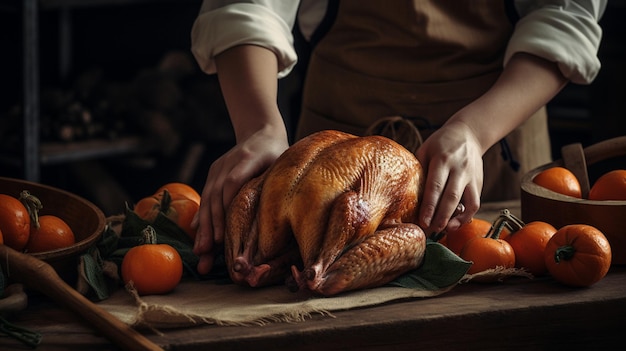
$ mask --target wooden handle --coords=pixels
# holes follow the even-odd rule
[[[582,198],[587,198],[590,190],[590,183],[588,175],[586,159],[582,145],[578,143],[562,146],[561,153],[565,168],[569,169],[577,178],[581,187]]]
[[[23,290],[22,284],[14,283],[5,288],[4,295],[0,295],[0,314],[7,312],[14,312],[22,310],[27,307],[27,301],[28,299],[26,294]]]
[[[585,148],[584,151],[588,166],[597,162],[619,156],[626,155],[626,136],[622,136],[609,139],[605,140],[592,145]]]
[[[586,200],[591,186],[588,174],[587,166],[598,162],[604,160],[619,156],[626,155],[626,136],[616,137],[617,138],[608,139],[587,147],[583,149],[581,143],[575,143],[566,145],[561,148],[562,159],[564,166],[575,174],[578,179],[581,186],[582,196]]]
[[[129,326],[121,321],[86,298],[62,280],[56,272],[49,264],[30,255],[21,253],[4,245],[0,245],[0,263],[7,277],[20,282],[31,288],[35,289],[48,296],[56,302],[65,306],[82,317],[89,322],[99,331],[121,348],[128,350],[164,350]]]

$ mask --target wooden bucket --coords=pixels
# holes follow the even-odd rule
[[[561,150],[563,158],[537,168],[524,175],[521,182],[521,214],[523,222],[540,221],[548,222],[557,228],[570,224],[587,224],[595,227],[604,233],[611,245],[612,253],[612,264],[626,264],[626,201],[592,201],[586,199],[591,183],[589,177],[590,171],[594,166],[608,160],[619,161],[624,160],[626,165],[626,135],[597,143],[583,149],[580,144],[567,145]],[[539,172],[555,166],[561,166],[569,169],[575,174],[581,184],[583,200],[554,192],[535,184],[532,180]]]

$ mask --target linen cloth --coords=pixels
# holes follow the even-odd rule
[[[469,264],[458,257],[438,243],[429,242],[427,246],[424,264],[416,270],[405,275],[386,286],[344,293],[334,297],[325,297],[313,296],[304,292],[291,292],[283,285],[260,288],[248,288],[233,284],[224,276],[211,279],[199,280],[190,274],[170,294],[158,295],[140,296],[130,287],[113,289],[109,296],[97,303],[101,307],[124,322],[135,327],[158,329],[189,327],[209,324],[220,325],[261,325],[277,322],[302,322],[315,315],[332,317],[333,312],[358,308],[363,308],[410,299],[431,298],[444,294],[459,284],[468,282],[477,277],[499,280],[513,276],[531,277],[526,272],[514,269],[489,271],[473,276],[466,275]],[[519,203],[515,201],[484,204],[476,217],[491,221],[495,220],[503,208],[507,208],[515,215],[519,215]]]

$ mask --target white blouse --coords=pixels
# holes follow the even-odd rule
[[[297,55],[293,45],[292,29],[297,16],[300,29],[306,39],[310,37],[326,13],[327,0],[244,0],[240,1],[218,0],[204,0],[197,18],[192,29],[192,52],[203,71],[210,74],[216,72],[214,57],[229,48],[244,44],[252,44],[267,48],[277,55],[279,66],[279,78],[287,76],[297,62]],[[608,0],[514,0],[515,6],[520,17],[505,52],[504,66],[516,52],[530,53],[556,63],[564,76],[574,83],[587,84],[593,81],[601,66],[597,54],[602,35],[602,30],[598,22],[605,10]]]

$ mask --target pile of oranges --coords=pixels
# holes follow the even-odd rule
[[[467,273],[474,274],[500,268],[521,269],[535,276],[551,275],[559,282],[572,286],[590,286],[602,279],[608,273],[612,260],[612,254],[610,244],[604,233],[592,225],[584,224],[570,224],[556,229],[552,224],[543,221],[523,222],[505,209],[493,223],[477,217],[444,236],[440,242],[460,257],[473,263]],[[582,199],[582,188],[576,176],[567,168],[554,166],[540,172],[532,179],[535,184],[555,192],[572,197]],[[607,172],[597,179],[589,190],[587,200],[600,201],[626,201],[626,170],[618,169]]]
[[[592,226],[583,224],[573,224],[557,229],[547,222],[539,221],[524,223],[507,210],[503,210],[501,215],[492,223],[482,219],[476,218],[453,231],[447,233],[440,242],[462,258],[473,263],[467,274],[474,274],[490,270],[514,268],[522,269],[534,276],[550,275],[563,284],[580,287],[592,285],[599,281],[608,273],[612,257],[609,242],[601,231]]]
[[[21,252],[34,253],[44,252],[67,247],[75,244],[75,236],[69,225],[62,218],[49,214],[39,215],[43,205],[37,197],[27,191],[23,191],[18,198],[7,194],[0,194],[0,243]],[[154,228],[148,226],[143,230],[144,243],[129,250],[126,254],[122,263],[121,272],[125,284],[132,283],[139,294],[162,294],[173,290],[181,280],[183,272],[183,265],[181,255],[170,245],[157,243]],[[150,223],[161,213],[177,225],[193,240],[196,235],[191,223],[199,208],[200,194],[187,184],[174,182],[163,185],[153,194],[138,201],[133,208],[138,217]]]
[[[547,268],[552,275],[560,274],[552,271],[568,269],[570,275],[578,274],[580,279],[584,278],[588,279],[587,283],[577,281],[569,285],[590,285],[602,278],[611,265],[611,249],[608,241],[602,232],[585,220],[585,224],[570,224],[562,228],[557,232],[566,232],[553,240],[560,240],[560,244],[565,245],[565,240],[573,242],[577,240],[574,244],[568,244],[568,248],[558,248],[553,244],[547,246],[547,251],[551,251],[546,259]],[[551,191],[578,199],[596,201],[626,201],[626,169],[614,169],[603,174],[592,183],[585,198],[582,187],[577,178],[569,169],[557,166],[544,169],[533,178],[532,182]],[[579,265],[563,264],[563,260],[571,260],[571,262],[579,262]]]
[[[60,217],[53,215],[40,215],[39,211],[43,206],[39,199],[27,191],[22,191],[19,198],[4,194],[0,194],[0,244],[4,244],[16,250],[31,253],[44,252],[69,247],[75,243],[75,236],[69,225]]]

